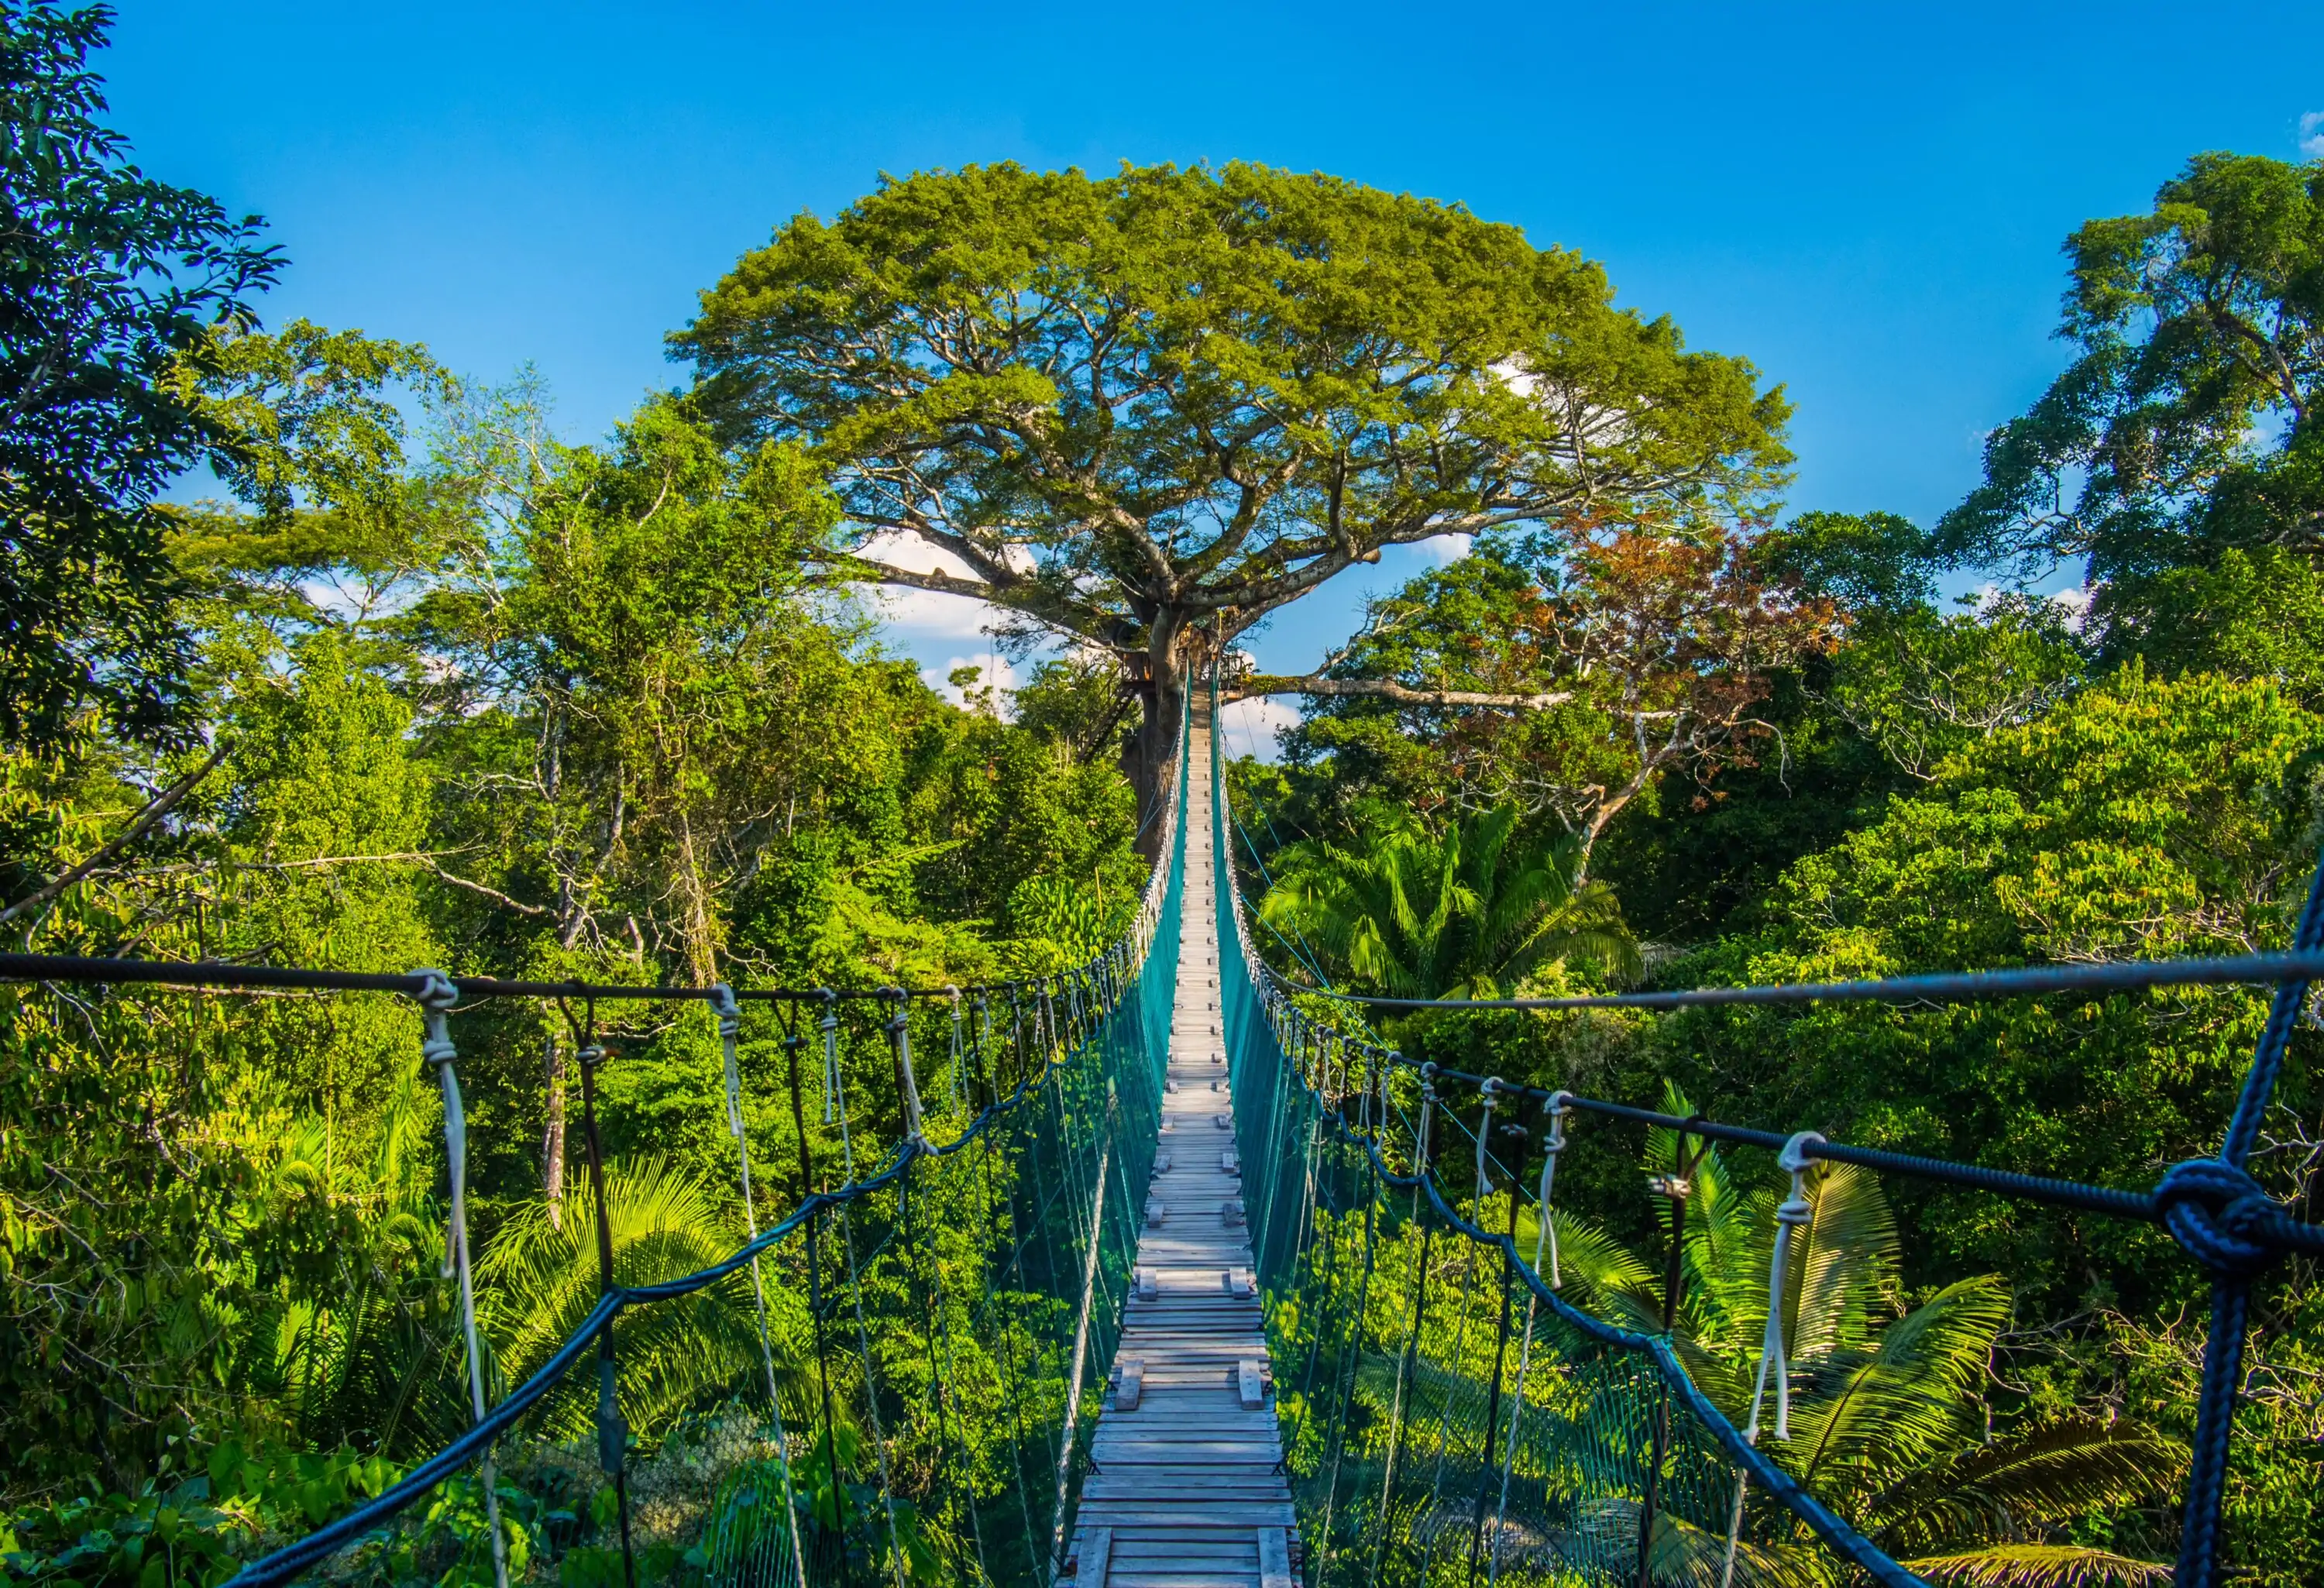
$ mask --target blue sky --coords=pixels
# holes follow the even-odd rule
[[[659,343],[733,260],[802,208],[828,215],[890,172],[1008,158],[1040,167],[1245,158],[1452,200],[1603,261],[1627,305],[1674,317],[1692,345],[1748,356],[1796,402],[1797,506],[1936,515],[1975,482],[1979,437],[2036,394],[2062,361],[2053,328],[2063,235],[2084,217],[2137,210],[2190,152],[2217,147],[2294,159],[2324,139],[2324,4],[1827,5],[1137,6],[401,2],[392,6],[124,0],[106,72],[118,124],[152,172],[266,215],[293,265],[266,311],[425,342],[456,370],[493,379],[530,360],[548,380],[568,439],[598,436],[649,390],[681,380]],[[1269,668],[1305,669],[1354,625],[1364,590],[1391,587],[1426,559],[1416,550],[1351,576],[1278,615],[1256,647]],[[900,614],[896,642],[935,668],[983,649],[973,615],[934,598]]]

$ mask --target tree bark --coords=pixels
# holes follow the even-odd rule
[[[566,1070],[563,1053],[553,1031],[546,1039],[547,1109],[542,1139],[543,1188],[549,1220],[552,1229],[561,1229],[565,1150],[566,1100]]]
[[[1171,794],[1172,774],[1180,748],[1179,731],[1192,677],[1180,642],[1182,632],[1166,614],[1152,624],[1154,640],[1142,657],[1129,659],[1133,669],[1133,687],[1140,699],[1143,717],[1125,750],[1122,767],[1135,791],[1140,827],[1136,848],[1148,858],[1157,857],[1164,824],[1160,808]]]

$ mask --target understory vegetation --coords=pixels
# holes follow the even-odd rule
[[[471,380],[410,343],[255,313],[283,264],[250,221],[129,169],[91,66],[106,13],[0,5],[10,200],[0,430],[0,921],[8,952],[638,984],[939,989],[1056,974],[1115,942],[1137,911],[1178,712],[1199,679],[1305,702],[1277,757],[1231,764],[1232,837],[1265,955],[1295,984],[1452,1001],[2282,949],[2324,829],[2324,166],[2201,154],[2139,216],[2092,221],[2069,239],[2065,374],[1987,443],[1983,482],[1940,522],[1789,509],[1782,389],[1627,310],[1597,265],[1447,206],[1250,166],[1038,174],[1004,165],[891,180],[829,225],[802,216],[735,268],[671,343],[693,376],[586,445],[558,437],[537,379]],[[406,999],[22,981],[0,984],[0,1562],[27,1580],[203,1586],[389,1484],[470,1422],[466,1347],[447,1258],[444,1111]],[[1838,1170],[1812,1184],[1820,1288],[1794,1324],[1804,1378],[1774,1457],[1933,1580],[2026,1587],[2153,1580],[2172,1551],[2207,1306],[2205,1279],[2160,1231]],[[2247,986],[1972,1003],[1541,1013],[1431,1009],[1374,1028],[1417,1060],[1755,1126],[2138,1190],[2218,1144],[2266,1009]],[[582,1051],[605,1159],[604,1238],[625,1284],[699,1270],[903,1127],[882,1012],[846,1013],[837,1076],[863,1112],[826,1118],[816,1014],[754,1005],[741,1043],[755,1203],[741,1204],[715,1017],[702,1003],[466,1006],[456,1021],[481,1334],[495,1396],[531,1373],[597,1304],[600,1229],[583,1152]],[[804,1272],[769,1264],[766,1327],[740,1278],[623,1327],[634,1502],[659,1576],[705,1573],[698,1505],[781,1454],[734,1398],[761,1375],[787,1408],[817,1404]],[[995,1191],[962,1177],[927,1278],[887,1261],[891,1382],[914,1419],[789,1452],[810,1526],[878,1521],[877,1574],[970,1581],[931,1352],[1001,1244]],[[2324,1288],[2301,1260],[2263,1276],[2228,1492],[2227,1560],[2252,1585],[2324,1581]],[[1615,1321],[1657,1328],[1666,1247],[1671,1140],[1580,1123],[1557,1181],[1572,1293]],[[1699,1172],[1680,1348],[1717,1404],[1747,1416],[1779,1170],[1739,1150]],[[503,1447],[512,1574],[576,1588],[622,1580],[582,1378]],[[1258,676],[1243,646],[1266,614],[1383,548],[1452,534],[1466,549],[1396,592],[1314,675]],[[944,693],[881,640],[879,583],[987,598],[1024,684],[957,672]],[[2300,1217],[2312,1216],[2324,1131],[2314,1019],[2303,1020],[2253,1172]],[[364,1569],[380,1582],[491,1582],[483,1481],[470,1473],[432,1502],[433,1550],[379,1550]],[[970,573],[926,575],[881,552],[914,535]],[[969,1029],[936,1004],[917,1041]]]

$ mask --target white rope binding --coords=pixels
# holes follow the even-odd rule
[[[422,980],[421,989],[413,995],[424,1016],[423,1061],[434,1068],[442,1093],[450,1205],[444,1277],[457,1277],[474,1419],[481,1424],[486,1409],[466,1215],[466,1129],[464,1107],[456,1071],[456,1049],[448,1034],[448,1014],[459,997],[455,984],[440,970],[424,969],[411,973]],[[508,1568],[498,1502],[495,1465],[489,1446],[480,1460],[496,1588],[508,1588]]]
[[[837,1053],[837,1020],[835,1003],[826,995],[824,1013],[818,1023],[824,1040],[824,1122],[826,1126],[844,1118],[844,1103],[842,1092],[844,1082]],[[850,1185],[853,1179],[851,1160],[848,1174]]]
[[[1562,1288],[1551,1211],[1554,1168],[1566,1146],[1565,1116],[1572,1112],[1572,1093],[1562,1089],[1552,1093],[1545,1105],[1550,1128],[1544,1144],[1545,1159],[1537,1198],[1537,1226],[1534,1269],[1540,1273],[1545,1251],[1549,1261],[1549,1283],[1552,1288]],[[1505,1518],[1525,1400],[1524,1395],[1539,1298],[1528,1289],[1526,1316],[1514,1389],[1499,1494],[1495,1511],[1493,1545],[1487,1574],[1488,1588],[1497,1582]]]
[[[950,1059],[951,1066],[950,1097],[955,1111],[964,1104],[967,1095],[964,1074],[965,1044],[964,1039],[963,1011],[960,990],[956,985],[947,984],[945,990],[949,996],[951,1007]]]
[[[739,1005],[731,986],[722,983],[712,987],[709,996],[723,1048],[727,1119],[738,1149],[742,1194],[752,1251],[751,1268],[759,1334],[777,1446],[781,1454],[783,1489],[799,1588],[808,1588],[788,1462],[789,1452],[782,1424],[757,1245],[758,1233],[737,1053],[740,1021]]]
[[[1814,1211],[1805,1193],[1805,1175],[1812,1163],[1804,1149],[1826,1140],[1819,1132],[1803,1131],[1793,1134],[1778,1155],[1778,1167],[1791,1174],[1791,1194],[1777,1208],[1769,1272],[1767,1315],[1748,1422],[1742,1435],[1747,1443],[1756,1446],[1761,1429],[1761,1411],[1772,1371],[1775,1388],[1775,1437],[1788,1440],[1788,1366],[1783,1325],[1788,1251],[1794,1229],[1811,1222]],[[1748,1471],[1738,1471],[1720,1580],[1720,1588],[1731,1588],[1748,1479]]]
[[[1788,1371],[1783,1321],[1787,1253],[1793,1230],[1812,1221],[1813,1209],[1806,1196],[1804,1177],[1812,1162],[1803,1149],[1811,1144],[1821,1144],[1826,1139],[1813,1131],[1793,1134],[1778,1156],[1778,1167],[1791,1174],[1791,1194],[1775,1212],[1776,1227],[1770,1267],[1768,1310],[1750,1417],[1744,1437],[1756,1444],[1761,1405],[1772,1371],[1775,1386],[1775,1437],[1788,1440]]]

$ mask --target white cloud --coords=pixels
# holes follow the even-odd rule
[[[1253,754],[1263,762],[1273,763],[1280,759],[1277,734],[1284,729],[1296,725],[1300,718],[1296,709],[1286,702],[1269,697],[1240,699],[1224,706],[1221,724],[1222,746],[1230,758]]]
[[[912,653],[924,657],[941,645],[972,643],[982,638],[985,628],[1002,615],[999,608],[971,597],[893,586],[857,586],[866,606]],[[867,558],[914,573],[939,572],[963,577],[972,577],[965,562],[913,536],[890,533],[873,537],[860,549]]]
[[[2301,115],[2299,125],[2299,150],[2303,158],[2313,160],[2324,160],[2324,111],[2310,111]]]
[[[2092,602],[2092,593],[2087,586],[2078,586],[2054,592],[2046,597],[2047,601],[2062,613],[2068,628],[2079,634],[2089,618]]]
[[[966,706],[964,691],[949,681],[951,672],[964,667],[975,667],[981,671],[975,686],[982,688],[998,686],[1001,693],[997,702],[1004,717],[1012,715],[1007,692],[1019,686],[1019,669],[1007,659],[988,651],[979,655],[951,655],[941,664],[930,663],[920,668],[919,675],[926,684],[955,706]]]
[[[1473,545],[1474,536],[1463,533],[1452,533],[1436,536],[1417,543],[1418,549],[1434,563],[1448,564],[1469,555]]]

